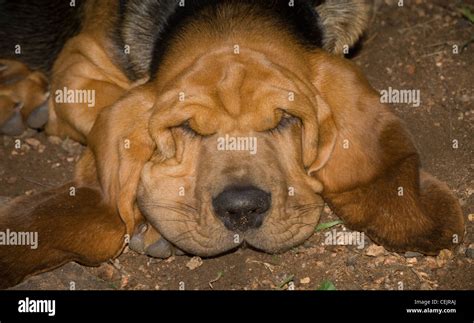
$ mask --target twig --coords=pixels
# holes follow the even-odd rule
[[[41,183],[31,179],[24,177],[22,177],[22,179],[28,182],[39,185],[45,187],[51,188],[55,186],[54,185],[46,184]]]
[[[400,29],[399,32],[402,33],[403,31],[419,27],[430,23],[440,18],[433,18],[433,19],[423,22],[410,26]]]
[[[439,54],[444,52],[445,51],[444,49],[442,50],[438,51],[422,55],[421,56],[422,58],[427,57],[428,57]]]
[[[213,288],[213,283],[217,282],[223,275],[223,272],[221,271],[219,271],[216,278],[210,281],[209,280],[209,285],[212,290]]]

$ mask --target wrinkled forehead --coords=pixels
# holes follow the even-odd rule
[[[314,114],[312,99],[314,95],[311,85],[295,73],[277,63],[271,61],[264,54],[247,49],[243,52],[237,51],[232,52],[227,49],[213,52],[201,56],[166,82],[160,95],[155,105],[154,127],[169,127],[176,126],[188,120],[193,128],[203,134],[209,134],[239,130],[262,131],[276,126],[285,110],[301,118],[305,118],[307,114]]]

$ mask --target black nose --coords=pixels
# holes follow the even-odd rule
[[[212,200],[214,210],[216,214],[223,222],[228,229],[233,231],[237,230],[241,231],[245,231],[251,228],[257,228],[261,226],[264,218],[271,205],[271,194],[261,190],[253,186],[248,186],[244,187],[231,187],[227,188]]]

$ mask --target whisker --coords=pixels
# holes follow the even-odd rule
[[[323,203],[307,203],[309,204],[304,204],[294,205],[290,207],[294,209],[299,209],[311,207],[316,208],[314,207],[319,207],[325,204]]]
[[[177,206],[173,205],[161,204],[156,203],[152,204],[145,204],[143,205],[166,209],[170,211],[172,211],[187,217],[189,217],[196,214],[197,212],[195,211],[191,212],[188,210],[181,208]]]
[[[179,219],[160,219],[159,222],[174,222],[191,223],[195,223],[197,222],[193,220]]]

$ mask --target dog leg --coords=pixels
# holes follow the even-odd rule
[[[28,276],[53,269],[71,261],[76,261],[85,265],[94,266],[117,256],[125,244],[125,226],[120,217],[114,210],[103,203],[102,196],[98,190],[84,187],[75,188],[72,182],[62,187],[43,192],[31,197],[20,197],[0,209],[0,233],[4,239],[0,247],[0,288],[4,289],[19,283]],[[22,241],[19,236],[28,236],[30,240]]]

